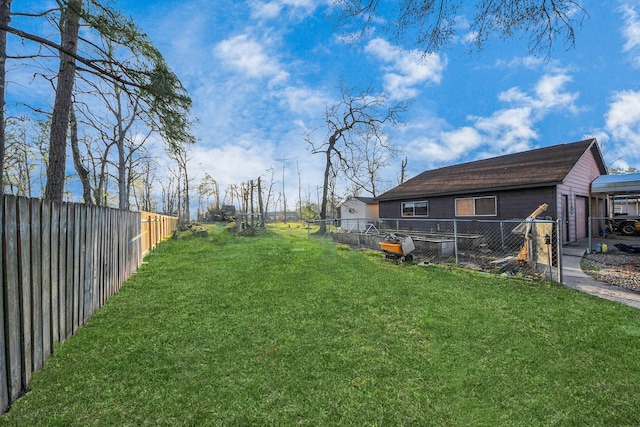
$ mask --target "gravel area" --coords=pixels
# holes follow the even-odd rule
[[[628,254],[620,252],[614,253],[593,253],[584,255],[581,265],[584,272],[597,280],[605,283],[640,292],[640,254]]]

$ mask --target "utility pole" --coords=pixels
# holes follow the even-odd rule
[[[302,218],[302,208],[301,187],[301,171],[298,159],[296,159],[296,163],[298,175],[298,202],[299,208],[298,219],[301,220]]]
[[[288,158],[284,158],[284,157],[280,159],[275,159],[283,162],[282,177],[282,187],[283,209],[283,219],[286,224],[286,216],[287,210],[286,212],[287,206],[286,202],[285,189],[285,169],[286,161],[291,159]]]

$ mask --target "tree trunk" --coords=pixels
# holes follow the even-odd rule
[[[89,173],[82,163],[79,150],[78,141],[78,128],[74,107],[70,108],[70,141],[74,165],[75,168],[82,185],[84,202],[88,206],[93,206],[94,204],[91,196],[92,192]]]
[[[3,177],[6,140],[5,131],[5,117],[4,113],[5,101],[6,61],[6,31],[0,31],[0,195],[4,194]],[[11,19],[10,13],[11,5],[11,0],[2,0],[0,3],[0,22],[4,25],[8,25]]]
[[[71,107],[76,68],[75,58],[60,51],[60,62],[54,106],[52,116],[46,189],[44,198],[55,201],[62,201],[66,174],[66,144],[69,121],[69,112]],[[82,0],[69,0],[67,5],[62,12],[62,24],[61,45],[69,52],[75,54],[77,50],[80,14],[82,9]]]
[[[144,196],[143,201],[143,210],[147,211],[151,211],[151,189],[152,185],[151,172],[151,167],[149,163],[146,163],[144,171],[143,188],[143,192]]]
[[[127,166],[125,157],[124,144],[124,135],[120,134],[118,136],[117,150],[118,148],[118,188],[119,210],[129,210],[129,200],[127,192]]]
[[[108,173],[107,169],[108,165],[108,154],[112,145],[109,145],[106,149],[102,156],[100,160],[100,171],[97,180],[97,184],[94,191],[95,195],[96,204],[99,206],[107,206],[107,195]]]
[[[114,87],[114,93],[116,104],[113,110],[114,115],[117,122],[116,127],[116,144],[118,152],[118,162],[117,166],[118,172],[118,186],[119,210],[130,210],[130,185],[128,176],[132,176],[132,166],[126,162],[131,159],[132,153],[129,157],[125,151],[126,147],[125,145],[128,133],[135,121],[136,113],[138,109],[137,100],[132,107],[133,111],[131,115],[126,122],[124,116],[122,104],[122,91],[117,84]]]
[[[261,178],[259,176],[258,178],[258,184],[257,182],[258,190],[258,198],[260,217],[260,227],[263,228],[265,227],[265,212],[263,203],[262,192]]]
[[[186,153],[185,151],[184,168],[184,214],[185,220],[188,224],[190,221],[190,208],[189,183],[187,165],[187,160]]]
[[[328,196],[329,182],[329,177],[332,165],[331,160],[331,148],[328,148],[325,153],[326,155],[326,161],[324,174],[323,187],[323,193],[321,202],[320,219],[321,220],[320,227],[318,233],[324,235],[327,231],[326,221],[327,213]],[[330,147],[332,146],[330,142]]]
[[[249,185],[249,189],[250,207],[251,223],[251,227],[255,227],[255,221],[254,212],[255,214],[254,207],[254,190],[255,192],[254,185],[254,181],[250,179]]]

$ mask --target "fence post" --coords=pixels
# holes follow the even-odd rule
[[[588,249],[587,247],[588,253],[591,253],[592,249],[592,218],[590,215],[588,218]]]
[[[458,240],[457,225],[457,221],[455,218],[453,221],[454,240],[454,244],[455,262],[457,266],[459,264],[458,253]]]
[[[558,218],[556,221],[556,231],[557,229],[556,236],[557,255],[558,275],[558,280],[561,285],[563,282],[563,250],[562,252],[563,220]]]

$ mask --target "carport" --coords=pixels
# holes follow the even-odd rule
[[[607,210],[610,216],[617,214],[624,214],[634,216],[640,216],[640,173],[635,173],[631,174],[611,175],[601,175],[592,182],[591,187],[591,194],[596,197],[596,201],[599,200],[598,195],[602,195],[603,199],[610,201]],[[600,212],[597,208],[594,212]]]
[[[588,251],[592,251],[592,238],[596,237],[600,235],[606,237],[603,231],[612,229],[612,227],[606,227],[607,223],[611,226],[617,222],[612,219],[623,219],[627,217],[635,218],[640,216],[640,173],[634,173],[632,174],[610,175],[601,175],[594,180],[591,185],[591,196],[595,204],[592,208],[592,212],[605,212],[605,217],[599,217],[592,214],[590,218],[590,223],[588,245]],[[613,220],[611,222],[607,221],[609,219]]]

